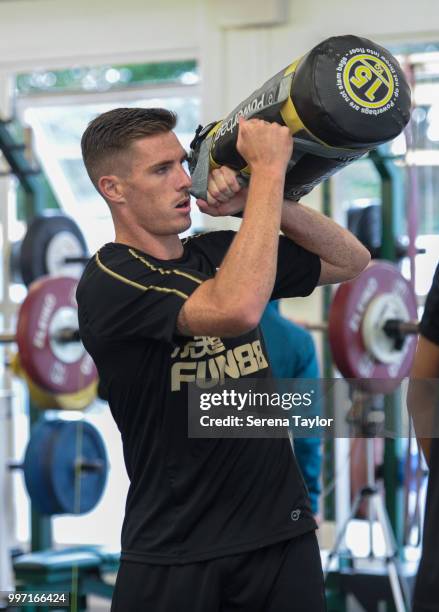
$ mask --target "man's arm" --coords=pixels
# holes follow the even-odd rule
[[[316,254],[321,258],[321,272],[318,284],[321,285],[345,281],[355,277],[366,267],[370,260],[370,253],[353,234],[328,217],[304,205],[285,200],[282,208],[281,229],[286,236],[307,250]],[[212,216],[220,216],[233,215],[246,209],[247,189],[241,189],[236,179],[236,172],[228,167],[222,167],[213,172],[210,181],[208,203],[199,204],[200,210]],[[262,214],[266,220],[270,212],[268,207]]]
[[[435,420],[435,414],[439,407],[436,403],[437,399],[435,389],[431,389],[428,383],[428,379],[439,379],[439,345],[429,340],[425,337],[421,335],[419,338],[415,357],[410,376],[410,381],[407,398],[408,409],[413,419],[416,434],[428,464],[430,460],[431,438],[427,438],[423,437],[423,433],[428,429],[432,430],[433,424]]]
[[[342,282],[354,278],[366,267],[370,260],[370,253],[357,239],[353,234],[326,216],[314,210],[299,203],[293,203],[286,201],[283,206],[281,224],[281,229],[286,236],[307,250],[318,255],[321,260],[321,272],[318,284],[322,285]]]
[[[247,162],[252,171],[243,221],[229,249],[215,278],[207,280],[185,301],[177,320],[177,330],[184,335],[238,336],[249,331],[257,326],[274,287],[277,264],[277,256],[285,174],[287,164],[292,154],[292,138],[288,128],[258,120],[241,121],[238,136],[237,149]]]

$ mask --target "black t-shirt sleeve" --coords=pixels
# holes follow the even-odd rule
[[[284,236],[280,236],[278,255],[278,261],[275,285],[271,299],[277,299],[283,297],[307,296],[314,290],[320,276],[321,266],[320,257],[306,250]],[[192,248],[199,248],[210,261],[214,267],[219,267],[236,233],[228,230],[211,232],[190,238],[192,242]],[[265,256],[261,252],[261,257]]]
[[[85,301],[81,296],[81,289],[78,293],[78,302],[86,303],[87,328],[93,335],[115,341],[133,338],[146,338],[165,341],[172,343],[174,339],[178,314],[185,301],[200,285],[204,279],[202,274],[196,271],[179,269],[170,267],[164,268],[150,264],[146,265],[141,259],[133,257],[131,261],[109,262],[102,257],[102,261],[97,259],[98,265],[94,273],[96,275],[94,288],[94,279],[90,278],[88,285],[92,288]]]
[[[439,265],[438,263],[433,279],[432,285],[427,296],[424,312],[420,324],[420,333],[429,340],[439,345]]]
[[[213,269],[218,268],[221,264],[237,232],[230,230],[222,230],[220,231],[213,231],[200,234],[196,234],[188,238],[187,241],[189,248],[201,251],[210,263]]]
[[[279,241],[278,262],[275,286],[273,292],[271,299],[278,299],[284,297],[293,297],[306,296],[312,293],[318,282],[321,270],[321,262],[319,256],[310,252],[284,236],[281,236]]]

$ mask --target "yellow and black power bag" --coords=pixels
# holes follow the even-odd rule
[[[397,61],[387,50],[367,39],[351,35],[344,35],[327,39],[273,77],[241,103],[224,119],[199,128],[191,145],[189,164],[193,184],[191,192],[196,197],[205,199],[206,195],[208,172],[213,168],[224,165],[240,171],[242,177],[248,178],[247,164],[236,150],[239,116],[255,117],[288,126],[294,138],[294,152],[287,169],[284,194],[286,199],[296,200],[308,193],[320,182],[377,146],[391,140],[401,133],[410,118],[411,99],[409,86]]]

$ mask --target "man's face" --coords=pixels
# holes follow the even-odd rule
[[[189,189],[191,185],[191,179],[184,169],[184,163],[186,159],[186,153],[173,132],[167,132],[144,138],[133,143],[128,154],[130,170],[122,180],[124,198],[129,208],[129,215],[133,223],[139,225],[150,233],[157,235],[169,235],[181,233],[191,226]]]

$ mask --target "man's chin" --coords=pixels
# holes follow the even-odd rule
[[[155,233],[163,236],[168,236],[177,235],[181,234],[185,232],[190,228],[192,224],[192,220],[189,214],[183,218],[175,220],[174,218],[175,225],[168,224],[168,226],[160,230]]]
[[[182,227],[179,231],[179,233],[182,233],[186,231],[190,228],[192,224],[192,220],[190,215],[189,214],[187,218],[184,222],[184,224],[182,221]]]

